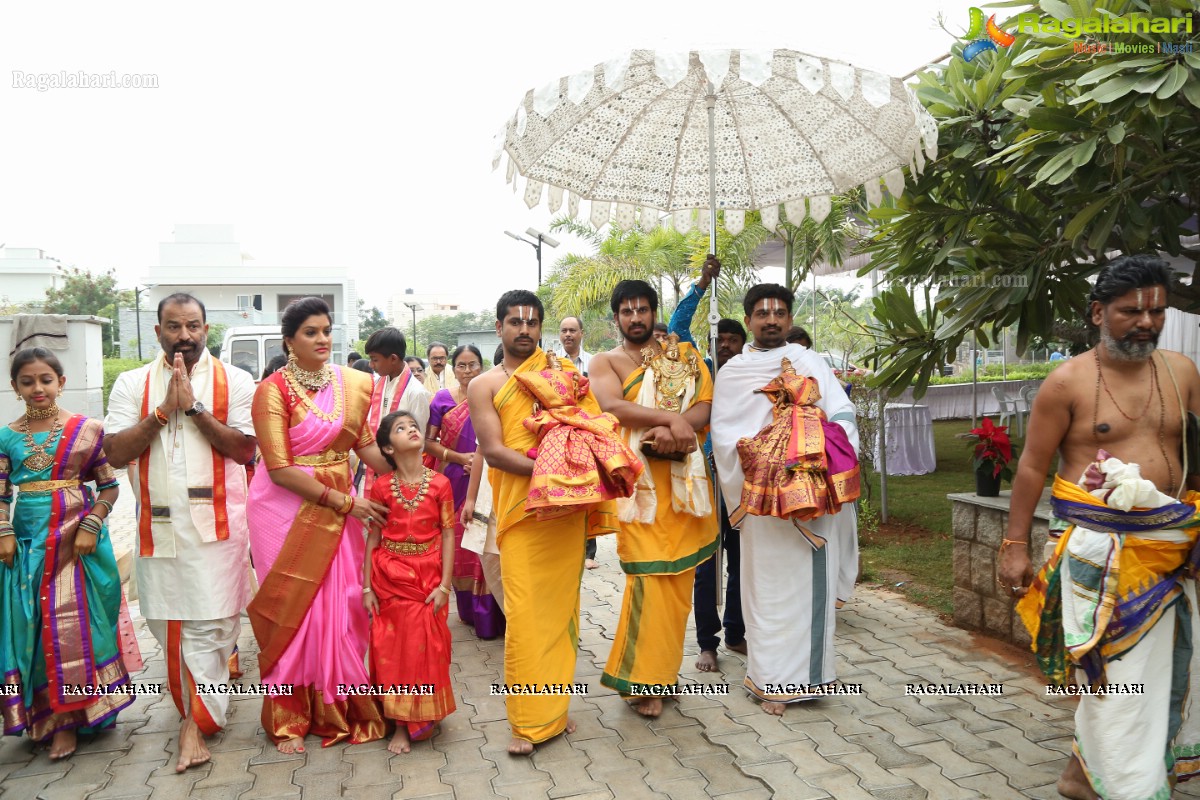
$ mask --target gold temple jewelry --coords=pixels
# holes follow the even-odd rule
[[[54,418],[59,415],[60,410],[56,403],[52,402],[51,406],[45,409],[38,409],[26,403],[26,416],[30,419],[37,420]]]
[[[291,369],[285,367],[283,371],[285,380],[294,393],[310,412],[325,422],[335,422],[341,418],[343,407],[343,392],[340,381],[333,381],[334,403],[333,411],[327,412],[323,411],[308,395],[305,389]],[[329,369],[327,365],[324,369]]]
[[[379,546],[392,553],[399,555],[422,555],[429,551],[435,542],[418,543],[413,541],[399,541],[387,539],[382,539]]]
[[[24,493],[45,493],[63,489],[77,488],[82,486],[82,481],[76,480],[46,480],[44,481],[35,481],[19,484],[20,491]]]
[[[410,514],[414,512],[426,495],[432,474],[432,470],[424,468],[420,484],[411,484],[400,481],[398,473],[393,473],[392,482],[392,491],[398,501]],[[417,486],[416,496],[410,499],[405,496],[402,490],[403,486]]]
[[[301,368],[295,360],[287,365],[286,369],[292,378],[303,387],[311,391],[318,391],[328,385],[333,378],[333,372],[328,364],[323,364],[319,369],[314,371]]]
[[[20,431],[24,433],[24,443],[31,452],[22,462],[25,467],[35,473],[43,471],[54,463],[54,457],[46,451],[55,443],[63,429],[62,421],[56,417],[49,435],[44,443],[40,445],[35,444],[29,422],[30,417],[26,416],[23,421],[23,426]]]

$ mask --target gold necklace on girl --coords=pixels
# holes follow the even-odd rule
[[[411,514],[418,508],[427,493],[433,471],[426,467],[423,471],[419,484],[403,482],[400,480],[398,472],[394,472],[392,478],[392,491],[398,502]],[[405,486],[409,487],[417,486],[417,494],[411,500],[405,496],[402,490]]]
[[[35,473],[45,470],[54,463],[54,457],[47,451],[57,440],[63,429],[61,419],[56,417],[49,435],[44,443],[40,445],[35,444],[29,422],[30,418],[28,413],[24,418],[21,430],[24,434],[24,444],[31,453],[22,462],[26,468]]]

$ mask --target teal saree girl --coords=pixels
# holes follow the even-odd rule
[[[119,574],[104,521],[118,495],[117,479],[103,452],[103,428],[97,420],[60,410],[55,402],[65,381],[61,365],[54,355],[41,347],[19,351],[11,365],[12,386],[26,403],[26,415],[0,429],[0,610],[0,667],[4,686],[0,698],[0,715],[5,735],[28,733],[35,742],[50,742],[50,758],[61,759],[74,753],[77,734],[113,725],[118,712],[133,701],[117,638],[121,593]],[[98,495],[84,484],[94,481]]]

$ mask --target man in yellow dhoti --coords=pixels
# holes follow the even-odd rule
[[[514,375],[546,368],[547,356],[538,346],[544,312],[538,296],[522,289],[504,293],[497,305],[497,332],[503,341],[503,360],[495,367],[473,379],[468,388],[468,402],[480,449],[488,463],[500,555],[507,628],[505,646],[505,683],[510,688],[566,686],[573,682],[578,638],[579,599],[586,538],[615,529],[611,503],[543,520],[525,509],[534,462],[527,453],[536,445],[535,435],[522,423],[535,412],[535,401]],[[507,750],[513,754],[531,754],[535,744],[576,728],[568,717],[569,694],[508,693],[505,703],[513,737]],[[582,410],[597,414],[601,411],[590,392],[577,403]],[[560,360],[563,370],[575,370],[568,360]]]
[[[1152,256],[1118,257],[1100,271],[1089,299],[1089,320],[1101,330],[1097,347],[1063,362],[1048,376],[1032,407],[1025,447],[1014,481],[1008,528],[997,562],[1000,586],[1021,599],[1018,610],[1031,633],[1042,670],[1053,683],[1142,687],[1141,694],[1083,695],[1077,708],[1074,753],[1057,784],[1059,794],[1079,800],[1170,797],[1175,782],[1200,776],[1200,658],[1196,582],[1198,562],[1196,514],[1200,493],[1181,491],[1200,488],[1197,452],[1181,449],[1188,412],[1200,414],[1200,374],[1186,355],[1155,349],[1165,322],[1170,275],[1166,262]],[[1035,579],[1028,549],[1032,516],[1055,453],[1060,457],[1053,490],[1050,546],[1055,550]]]
[[[633,496],[619,502],[621,526],[618,536],[618,555],[627,577],[621,615],[612,650],[600,682],[638,699],[637,712],[656,717],[662,710],[661,696],[674,690],[683,653],[684,636],[690,608],[696,566],[711,557],[716,549],[718,524],[713,509],[710,481],[697,433],[707,427],[712,396],[711,376],[695,348],[670,335],[662,344],[653,338],[658,299],[655,290],[643,281],[621,281],[612,293],[611,307],[624,341],[612,350],[592,357],[589,374],[602,408],[619,418],[631,448],[647,462]]]

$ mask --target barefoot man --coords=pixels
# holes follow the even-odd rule
[[[256,444],[251,409],[255,387],[251,376],[241,369],[229,369],[208,353],[204,305],[188,294],[173,294],[160,301],[155,331],[164,352],[149,365],[118,375],[111,393],[106,425],[105,449],[114,467],[129,465],[129,479],[137,495],[138,529],[136,572],[141,613],[166,655],[170,691],[183,719],[177,773],[211,758],[202,736],[215,734],[224,726],[229,697],[221,691],[229,678],[228,662],[240,632],[240,615],[250,596],[245,464],[254,456]]]
[[[746,514],[742,509],[744,473],[738,450],[739,439],[754,437],[773,420],[772,400],[756,391],[779,376],[787,359],[797,375],[815,378],[820,396],[813,405],[845,432],[846,447],[857,453],[858,437],[854,407],[827,363],[810,350],[784,340],[792,324],[793,292],[774,283],[753,286],[744,298],[745,322],[754,341],[720,368],[715,391],[712,420],[714,457],[731,523],[740,529],[742,610],[748,648],[746,688],[761,700],[764,712],[782,715],[786,704],[818,697],[835,679],[834,636],[836,607],[849,598],[857,568],[853,555],[858,551],[846,543],[857,535],[853,504],[843,505],[840,510],[798,524],[786,519]],[[807,437],[798,445],[803,456]]]
[[[1097,347],[1063,362],[1048,377],[1035,399],[1013,489],[1008,527],[998,561],[999,583],[1021,601],[1017,607],[1033,638],[1040,664],[1053,684],[1140,684],[1145,693],[1081,697],[1077,709],[1074,753],[1058,782],[1058,792],[1070,798],[1144,798],[1169,796],[1175,781],[1200,774],[1200,720],[1192,712],[1198,676],[1195,643],[1200,641],[1195,585],[1187,562],[1200,530],[1190,526],[1199,494],[1176,501],[1184,487],[1198,488],[1196,451],[1188,451],[1186,470],[1181,446],[1185,412],[1200,413],[1200,378],[1194,364],[1181,354],[1155,349],[1166,315],[1169,274],[1166,262],[1149,255],[1118,258],[1101,270],[1090,296],[1089,320],[1101,331]],[[1055,453],[1060,457],[1053,490],[1050,548],[1055,550],[1035,580],[1028,550],[1032,517]],[[1134,503],[1144,510],[1128,511],[1102,482],[1115,466],[1108,456],[1133,466],[1163,495],[1158,501]]]
[[[711,558],[716,549],[717,521],[713,510],[711,486],[698,432],[707,428],[712,396],[712,379],[697,350],[672,335],[661,343],[653,337],[658,300],[656,291],[642,280],[624,280],[614,288],[610,304],[623,341],[609,351],[593,356],[589,374],[601,407],[618,418],[630,447],[646,464],[633,496],[618,501],[620,524],[616,548],[626,580],[620,619],[601,682],[635,701],[637,712],[654,718],[662,712],[662,697],[676,688],[697,565]]]
[[[534,399],[513,376],[518,373],[545,369],[547,354],[538,346],[544,312],[541,301],[531,291],[515,290],[503,294],[497,305],[497,331],[503,343],[503,358],[497,366],[473,379],[468,388],[470,414],[488,469],[494,502],[507,623],[505,653],[506,711],[513,735],[507,751],[515,755],[531,755],[536,744],[576,728],[568,716],[570,695],[563,693],[524,693],[520,688],[571,686],[576,662],[580,593],[586,537],[612,531],[611,504],[606,509],[576,512],[542,521],[525,509],[534,462],[527,454],[537,439],[522,423],[534,413]],[[600,410],[590,392],[578,406],[596,415]],[[575,369],[568,360],[559,359],[563,370]]]

